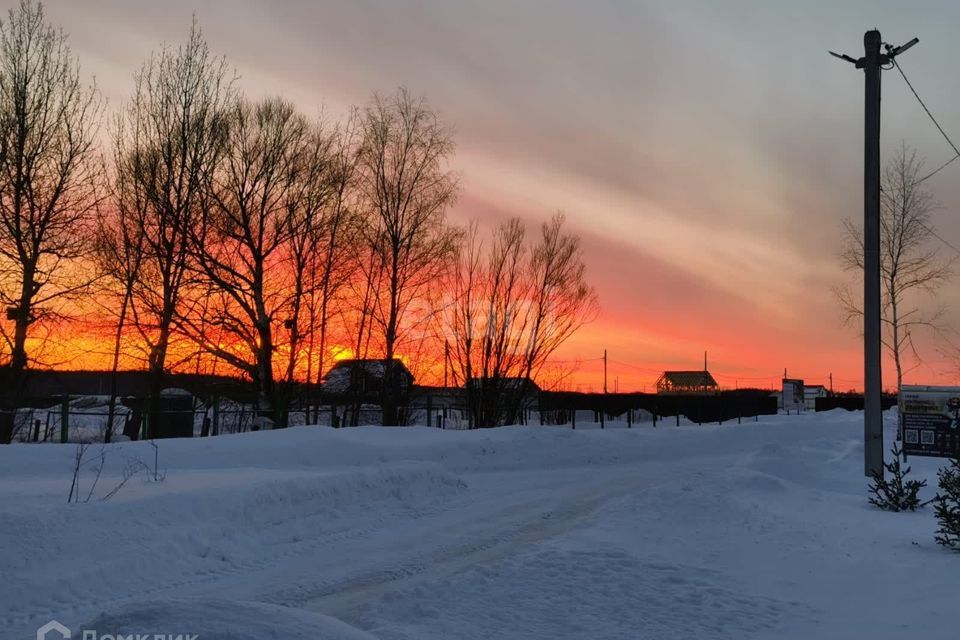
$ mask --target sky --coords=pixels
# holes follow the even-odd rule
[[[463,193],[449,215],[457,222],[477,218],[487,227],[515,215],[535,226],[560,209],[582,240],[589,276],[600,297],[602,312],[554,356],[577,370],[570,385],[583,391],[603,389],[602,354],[608,350],[609,390],[649,390],[663,369],[701,368],[706,350],[710,369],[724,387],[778,385],[783,372],[823,385],[831,373],[838,390],[862,386],[862,345],[856,328],[846,327],[831,290],[850,278],[840,269],[841,220],[862,220],[863,76],[850,65],[827,56],[828,49],[861,56],[863,31],[875,27],[894,45],[918,36],[921,42],[901,58],[902,67],[947,132],[960,139],[960,79],[953,63],[960,4],[952,2],[771,2],[687,0],[683,2],[371,0],[332,1],[176,0],[47,0],[49,21],[64,27],[85,73],[93,75],[113,110],[130,97],[133,73],[159,44],[183,42],[195,13],[212,50],[237,67],[240,87],[251,96],[285,95],[307,113],[339,118],[348,108],[402,85],[426,98],[456,130],[457,151],[452,166],[462,175]],[[952,153],[895,71],[883,73],[883,153],[906,141],[935,168]],[[935,225],[941,237],[960,247],[960,161],[928,182],[938,204]],[[953,383],[955,368],[940,342],[924,336],[919,345],[926,363],[907,374],[908,383]],[[940,301],[960,312],[955,283],[941,291]]]

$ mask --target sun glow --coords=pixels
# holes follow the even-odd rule
[[[335,362],[351,359],[355,357],[355,351],[349,347],[341,345],[333,345],[328,349],[331,359]]]

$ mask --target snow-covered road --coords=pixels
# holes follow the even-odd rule
[[[75,630],[96,628],[102,633],[197,633],[202,640],[222,638],[592,638],[952,638],[959,557],[934,545],[932,513],[888,514],[871,509],[865,501],[859,414],[830,412],[726,425],[594,430],[530,427],[464,432],[420,428],[335,430],[313,427],[159,444],[163,483],[134,479],[109,501],[100,502],[130,459],[152,460],[148,443],[111,444],[103,476],[89,503],[66,505],[74,446],[16,445],[0,449],[0,638],[30,638],[51,618]],[[926,497],[932,496],[938,460],[916,460],[916,472],[931,480]]]

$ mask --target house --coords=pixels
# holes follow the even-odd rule
[[[374,401],[379,401],[384,392],[384,382],[388,361],[384,359],[345,359],[337,362],[325,375],[321,389],[328,394]],[[396,397],[404,397],[408,395],[414,381],[414,376],[400,359],[392,359],[393,391]]]
[[[718,392],[718,384],[711,374],[706,370],[700,371],[665,371],[656,382],[657,393],[665,395],[696,394],[713,394]]]
[[[830,394],[824,385],[804,385],[804,404],[806,410],[816,410],[816,399],[828,397]]]

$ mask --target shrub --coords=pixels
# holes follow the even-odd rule
[[[933,501],[935,506],[935,513],[939,527],[934,539],[939,544],[960,552],[960,455],[956,458],[952,459],[948,467],[941,468],[938,472],[938,480],[939,490]]]
[[[902,451],[895,443],[891,450],[893,461],[884,464],[886,471],[892,476],[890,480],[885,480],[882,473],[874,473],[869,489],[870,493],[869,502],[881,509],[894,512],[913,511],[924,505],[919,498],[919,490],[927,484],[925,480],[906,480],[911,470],[910,466],[904,467],[900,464]]]

